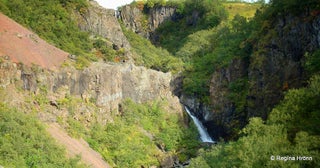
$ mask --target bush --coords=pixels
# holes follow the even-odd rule
[[[320,49],[317,50],[313,53],[312,54],[306,53],[305,55],[305,59],[304,68],[307,70],[309,74],[312,74],[320,72]]]
[[[83,165],[79,164],[79,158],[67,159],[66,156],[65,150],[55,144],[54,140],[48,135],[44,127],[35,117],[28,114],[25,114],[0,103],[0,116],[1,120],[0,125],[0,165],[6,167],[74,167],[86,167]]]

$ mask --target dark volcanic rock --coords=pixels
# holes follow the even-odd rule
[[[288,16],[279,17],[271,23],[269,27],[265,28],[264,34],[260,35],[260,39],[257,39],[253,45],[253,52],[249,60],[233,60],[228,67],[217,70],[213,75],[210,85],[210,90],[212,110],[209,127],[213,131],[217,129],[222,133],[221,136],[226,136],[232,134],[232,129],[244,126],[249,118],[256,116],[266,119],[271,110],[283,97],[285,91],[292,88],[298,88],[304,86],[308,78],[303,68],[303,62],[306,54],[311,53],[320,47],[320,16],[310,17],[312,16],[299,16],[286,15]],[[234,103],[227,97],[230,93],[229,84],[236,81],[241,78],[247,79],[248,91],[246,97],[246,103],[244,108],[240,113],[236,111],[235,101]]]

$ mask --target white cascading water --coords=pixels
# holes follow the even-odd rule
[[[185,107],[185,109],[188,114],[192,119],[196,126],[199,132],[201,141],[204,142],[214,143],[214,142],[210,136],[209,135],[207,131],[201,122],[197,117],[193,116],[187,107]]]

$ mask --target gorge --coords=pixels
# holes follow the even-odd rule
[[[318,167],[320,131],[317,126],[319,122],[320,68],[320,3],[316,0],[301,2],[290,0],[248,3],[213,0],[160,1],[156,0],[136,1],[128,5],[120,7],[118,11],[101,7],[94,0],[70,0],[66,1],[54,0],[43,1],[27,0],[16,0],[10,1],[0,0],[0,166],[11,167],[88,167],[98,165],[106,165],[110,167],[261,167],[282,167],[282,163],[270,160],[270,155],[292,155],[312,157],[313,161],[289,162],[287,167]],[[70,143],[78,144],[80,149],[93,154],[88,157],[81,156]],[[67,154],[53,139],[66,146]],[[90,156],[95,158],[98,164],[90,163]],[[52,155],[48,149],[57,149]],[[61,141],[56,137],[66,137]]]

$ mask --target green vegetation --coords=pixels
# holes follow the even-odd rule
[[[203,101],[208,101],[209,91],[209,83],[212,73],[216,70],[228,66],[234,58],[239,59],[247,60],[251,51],[250,44],[246,42],[255,28],[251,21],[249,22],[247,17],[252,17],[255,11],[262,4],[237,3],[225,2],[221,3],[220,1],[212,0],[207,1],[203,0],[193,1],[188,0],[172,3],[178,8],[180,20],[175,21],[167,21],[158,28],[156,33],[159,35],[158,45],[166,49],[175,56],[183,60],[184,64],[184,75],[183,88],[184,92],[190,95],[195,95]],[[229,14],[229,19],[234,18],[231,20],[227,20]]]
[[[320,119],[319,103],[320,97],[320,76],[317,75],[312,78],[308,87],[300,89],[294,89],[289,91],[286,95],[282,103],[272,110],[269,118],[266,123],[260,118],[252,118],[247,126],[241,132],[242,135],[237,142],[222,143],[206,151],[200,149],[198,158],[192,159],[190,167],[276,167],[320,167],[319,157],[320,139],[320,130],[318,126]],[[312,157],[312,160],[298,161],[289,161],[277,160],[277,156],[285,157],[290,156],[297,160],[296,156],[301,156]],[[273,155],[275,160],[270,160]]]
[[[178,7],[178,11],[182,11],[183,9],[184,4],[184,0],[168,0],[170,1],[164,0],[136,0],[138,1],[133,1],[130,5],[134,6],[141,10],[142,11],[147,11],[151,8],[161,7],[165,6]]]
[[[298,15],[302,13],[300,12],[306,12],[304,11],[309,10],[320,9],[320,5],[318,0],[311,0],[300,2],[302,1],[296,0],[272,0],[271,3],[271,8],[267,9],[269,10],[268,13],[273,15],[280,14],[289,13],[287,12],[293,13]]]
[[[66,158],[66,153],[62,148],[57,146],[52,138],[47,134],[45,129],[43,125],[33,116],[24,113],[11,108],[3,104],[0,104],[0,165],[6,167],[50,167],[55,168],[65,167],[69,168],[78,167],[87,167],[79,163],[79,158],[69,159]]]
[[[224,2],[223,5],[227,11],[229,15],[228,18],[228,20],[232,20],[234,17],[234,16],[238,15],[242,16],[246,18],[250,18],[254,17],[256,10],[260,8],[261,6],[261,4],[259,3],[252,3],[228,2]]]
[[[246,109],[244,109],[247,103],[247,99],[246,98],[248,94],[248,79],[246,78],[240,78],[235,81],[230,83],[229,82],[228,91],[229,89],[229,94],[227,95],[229,99],[230,100],[235,103],[236,111],[236,112],[240,113],[244,111]]]
[[[177,6],[180,19],[176,21],[169,21],[163,24],[156,32],[161,36],[158,45],[163,48],[157,48],[148,41],[132,32],[124,30],[133,48],[136,63],[156,70],[177,72],[184,69],[183,89],[185,93],[198,97],[202,102],[209,103],[209,84],[213,73],[230,66],[237,61],[250,62],[250,66],[257,67],[261,66],[263,61],[259,55],[264,52],[262,48],[257,51],[253,52],[254,43],[258,40],[262,46],[275,34],[273,30],[264,38],[260,40],[260,35],[265,33],[265,30],[271,27],[271,16],[280,16],[287,12],[297,13],[305,11],[319,10],[319,3],[315,0],[302,2],[295,0],[273,0],[270,5],[265,5],[251,18],[254,10],[260,5],[229,3],[221,3],[217,0],[188,0],[179,2],[175,1],[149,0],[142,3],[137,1],[132,4],[143,10],[147,10],[153,7],[169,5]],[[199,149],[197,157],[191,160],[191,167],[320,167],[319,155],[320,143],[320,107],[319,103],[320,97],[320,50],[310,53],[305,53],[304,67],[308,77],[312,77],[308,86],[304,88],[289,90],[286,94],[284,100],[272,110],[267,121],[257,118],[251,118],[248,125],[240,131],[238,140],[225,143],[221,142],[210,149]],[[142,167],[159,166],[159,161],[170,155],[179,157],[180,161],[185,161],[196,155],[199,145],[195,128],[185,128],[180,115],[175,113],[170,113],[165,110],[166,101],[157,101],[141,104],[137,104],[129,100],[124,101],[118,113],[111,116],[112,120],[105,125],[98,124],[95,120],[85,127],[85,116],[75,118],[78,105],[85,102],[68,96],[58,101],[59,108],[66,108],[70,115],[66,118],[58,118],[58,122],[66,125],[69,132],[72,136],[85,138],[94,149],[101,153],[105,160],[114,167]],[[108,61],[121,59],[123,50],[113,51],[106,40],[99,38],[90,41],[87,34],[79,31],[76,27],[67,11],[75,9],[82,13],[86,6],[86,2],[73,0],[66,1],[50,0],[45,2],[16,0],[10,1],[0,0],[0,10],[21,23],[28,26],[46,39],[60,47],[75,54],[84,56],[78,58],[78,68],[82,68],[98,57]],[[5,166],[32,167],[68,167],[81,166],[76,159],[71,160],[65,159],[63,150],[57,147],[45,133],[42,125],[34,118],[0,104],[0,164]],[[247,98],[250,82],[247,76],[243,76],[224,84],[227,91],[227,98],[235,105],[237,114],[246,115]],[[29,98],[41,106],[48,103],[46,87],[40,87],[40,93]],[[280,161],[276,156],[288,156],[293,157],[302,156],[313,157],[308,161]],[[90,110],[96,110],[89,100],[84,106],[88,107],[93,106]],[[90,53],[92,48],[96,49],[95,55]],[[275,156],[276,160],[272,160],[270,156]]]
[[[275,19],[277,14],[282,15],[281,11],[275,9],[274,5],[269,5],[265,4],[257,12],[253,18],[249,19],[236,14],[232,20],[222,22],[220,25],[210,29],[198,31],[181,40],[180,48],[175,52],[175,56],[179,57],[186,62],[185,67],[183,85],[184,92],[190,95],[195,96],[201,101],[208,104],[210,103],[209,92],[210,81],[215,71],[218,71],[218,74],[227,74],[226,70],[233,70],[229,67],[236,67],[240,61],[248,66],[252,69],[259,69],[263,67],[263,61],[268,58],[260,55],[265,55],[264,50],[271,40],[277,37],[276,29],[271,26]],[[235,107],[234,116],[240,118],[228,123],[230,126],[232,136],[238,136],[237,133],[241,125],[241,121],[247,121],[248,114],[247,107],[252,106],[252,102],[248,101],[248,97],[250,91],[250,87],[255,81],[250,81],[248,77],[245,73],[243,76],[239,76],[232,80],[221,82],[226,91],[226,97]],[[312,53],[305,53],[305,62],[306,76],[310,77],[319,70],[319,50]],[[309,16],[306,20],[311,19],[315,16],[311,14],[319,8],[319,4],[311,3],[303,7],[299,6],[298,9],[302,8],[310,12]],[[267,94],[271,90],[258,93],[250,93],[252,95]],[[286,4],[294,1],[280,1]]]
[[[92,118],[89,124],[86,121],[85,117],[76,113],[79,104],[85,104],[85,106],[93,111],[97,110],[91,102],[86,103],[79,99],[70,96],[65,98],[58,100],[59,108],[68,108],[68,117],[64,118],[58,118],[58,122],[65,127],[71,136],[78,138],[81,137],[85,139],[93,149],[100,153],[107,162],[113,167],[141,167],[160,166],[160,161],[169,156],[177,156],[181,162],[196,156],[196,152],[200,146],[198,139],[198,133],[194,125],[188,128],[184,125],[181,114],[169,112],[164,109],[168,105],[166,101],[162,100],[139,104],[135,103],[129,99],[124,101],[121,105],[121,110],[117,113],[112,113],[110,117],[112,121],[109,121],[105,126],[97,122],[97,118]]]
[[[105,160],[114,167],[148,167],[154,165],[159,166],[159,160],[165,158],[164,151],[171,155],[177,155],[183,161],[184,161],[194,155],[198,147],[197,132],[195,128],[184,128],[183,124],[178,114],[169,113],[163,110],[164,101],[142,104],[137,104],[129,100],[128,100],[123,103],[123,109],[120,114],[113,117],[113,122],[104,126],[97,124],[91,127],[88,138],[87,139],[90,145],[96,150],[101,153]]]
[[[160,36],[159,46],[165,48],[175,56],[181,58],[184,62],[184,74],[183,89],[185,93],[196,96],[201,100],[205,102],[208,100],[211,75],[216,71],[227,67],[233,64],[235,60],[240,60],[245,63],[250,62],[252,67],[259,66],[263,61],[259,55],[263,54],[263,48],[253,53],[252,49],[256,41],[259,41],[261,45],[269,41],[271,37],[277,35],[271,33],[263,39],[259,38],[264,34],[266,30],[271,30],[272,16],[297,9],[297,11],[306,10],[310,10],[311,14],[320,8],[318,3],[314,1],[309,1],[302,4],[294,0],[286,1],[274,1],[270,4],[264,4],[261,2],[252,4],[248,3],[230,2],[216,3],[209,5],[205,5],[216,1],[207,1],[205,3],[201,1],[185,1],[183,13],[181,14],[182,18],[178,21],[169,21],[160,26],[157,32]],[[246,92],[248,89],[248,80],[242,80],[237,82],[238,87],[234,88],[232,83],[228,87],[230,95],[227,96],[233,102],[237,102],[237,108],[239,112],[245,108],[246,102]],[[197,22],[192,22],[190,14],[196,10],[199,14]],[[219,18],[215,21],[211,20],[209,22],[203,21],[212,16]],[[316,59],[312,53],[306,53],[310,57],[314,57],[311,59]],[[289,10],[281,11],[286,5]],[[254,18],[254,12],[261,6]],[[318,66],[309,64],[309,69],[314,67]],[[241,76],[242,79],[247,79],[247,76]],[[227,12],[230,19],[226,20]],[[227,8],[225,12],[221,7]],[[238,95],[241,90],[241,96]]]
[[[152,45],[150,41],[138,35],[131,31],[127,30],[124,27],[123,30],[131,45],[134,52],[136,53],[134,57],[135,63],[138,65],[142,65],[148,68],[154,69],[160,71],[166,72],[170,71],[174,72],[178,72],[182,70],[182,61],[178,58],[172,56],[167,50],[160,48],[158,48],[153,45]]]
[[[76,138],[85,137],[87,134],[89,129],[86,127],[87,123],[86,121],[88,116],[82,113],[82,114],[83,115],[79,114],[79,109],[84,108],[91,111],[93,115],[95,111],[96,113],[97,107],[91,102],[86,102],[79,98],[76,98],[67,94],[65,97],[57,100],[58,108],[61,109],[67,109],[68,113],[67,117],[58,116],[58,120],[57,118],[59,124],[64,126],[69,135]],[[94,115],[93,117],[93,123],[95,120]]]
[[[27,107],[22,107],[34,114],[38,114],[39,110],[43,112],[52,113],[53,108],[61,109],[62,115],[57,117],[57,122],[65,128],[72,137],[86,139],[92,148],[101,153],[105,160],[114,167],[134,167],[160,165],[160,161],[170,156],[178,157],[180,161],[185,161],[192,157],[195,157],[196,151],[200,146],[198,139],[198,135],[195,126],[187,128],[180,113],[164,110],[168,106],[168,102],[162,100],[141,104],[137,104],[129,100],[123,102],[119,112],[111,113],[109,117],[110,121],[105,125],[99,124],[95,115],[98,114],[98,108],[94,105],[95,99],[84,100],[66,94],[64,97],[57,98],[55,108],[50,105],[47,97],[50,94],[45,86],[40,86],[38,94],[30,93],[26,99]],[[20,147],[16,151],[29,153],[25,157],[30,156],[33,151],[32,146],[35,146],[37,150],[46,150],[50,150],[51,154],[41,153],[43,157],[51,159],[59,159],[54,155],[64,156],[63,153],[55,154],[60,150],[52,149],[56,152],[52,152],[50,147],[43,146],[43,137],[46,145],[51,145],[51,140],[46,138],[47,134],[43,128],[40,128],[41,124],[36,121],[36,119],[20,113],[16,111],[9,112],[4,105],[3,115],[1,109],[0,119],[6,122],[6,117],[12,117],[17,123],[21,125],[16,130],[9,128],[6,130],[2,129],[2,124],[7,124],[1,121],[0,128],[0,156],[3,143],[10,151],[17,149],[12,146]],[[9,146],[5,145],[8,141],[3,142],[1,138],[9,138],[1,135],[12,135],[17,132],[22,137],[16,141],[7,140],[13,143],[20,143]],[[8,166],[31,167],[33,166],[20,166],[20,162],[18,163],[7,161],[2,161],[0,157],[0,165]],[[64,165],[52,167],[68,167],[69,161],[63,161]],[[76,160],[71,160],[72,167],[81,166],[77,164]],[[20,149],[21,145],[26,141],[26,151]],[[51,167],[42,163],[39,167]],[[31,134],[19,131],[32,131]],[[32,142],[33,138],[37,139],[34,143]],[[34,134],[39,129],[40,133]],[[50,160],[44,162],[50,164]],[[26,122],[24,116],[28,117]],[[2,156],[7,156],[5,152]],[[38,148],[37,144],[42,145]],[[33,106],[37,103],[37,107]]]
[[[319,163],[320,132],[317,125],[320,121],[319,110],[320,91],[319,60],[319,49],[312,53],[305,53],[304,67],[308,76],[313,76],[308,87],[299,89],[293,89],[288,91],[283,101],[272,110],[267,121],[264,121],[260,118],[251,118],[249,123],[239,134],[240,138],[236,141],[232,141],[227,143],[222,142],[208,150],[202,149],[198,151],[199,156],[191,160],[191,167],[320,167],[320,161]],[[240,59],[246,62],[251,57],[259,58],[255,55],[252,55],[252,42],[258,40],[263,44],[270,38],[259,39],[259,35],[263,34],[265,29],[270,29],[270,22],[272,22],[272,16],[286,12],[303,11],[307,9],[311,11],[319,8],[319,4],[314,1],[308,1],[308,3],[303,5],[297,1],[277,1],[269,6],[266,6],[259,11],[253,19],[249,21],[243,17],[236,15],[233,20],[224,26],[221,25],[213,29],[206,35],[196,37],[204,39],[205,49],[200,52],[186,53],[186,49],[182,48],[176,53],[192,57],[194,66],[186,69],[190,70],[185,76],[184,87],[191,86],[185,91],[191,91],[191,93],[199,93],[208,89],[202,90],[194,90],[202,86],[206,86],[209,80],[199,74],[216,70],[230,65],[235,60]],[[248,90],[248,81],[247,77],[243,77],[228,84],[228,98],[235,103],[237,113],[243,111],[246,105],[246,97]],[[312,160],[304,161],[285,161],[277,160],[277,156],[285,157],[288,156],[297,159],[297,156],[303,156],[312,157]],[[253,59],[252,66],[258,66],[263,60]],[[189,36],[188,42],[196,41],[195,37]],[[260,50],[254,53],[258,55],[264,52],[262,47]],[[209,62],[208,69],[202,68]],[[202,85],[197,85],[192,82],[198,83],[202,81]],[[213,33],[219,29],[224,30],[217,33]],[[270,160],[273,155],[275,160]],[[201,57],[201,59],[193,59],[197,57]],[[187,46],[193,46],[187,43]],[[187,50],[190,51],[198,51],[196,50]],[[214,39],[218,39],[216,43]]]
[[[180,19],[177,21],[168,21],[162,25],[158,28],[156,33],[160,36],[159,39],[158,45],[167,49],[171,53],[175,54],[183,45],[187,36],[200,30],[208,29],[216,26],[220,24],[222,20],[227,19],[227,14],[225,9],[218,0],[196,0],[198,1],[190,0],[179,2],[182,4],[178,6],[178,10],[180,14]]]
[[[181,19],[177,22],[170,21],[162,25],[158,30],[160,37],[159,45],[183,60],[185,68],[183,86],[184,92],[198,97],[204,102],[208,101],[209,81],[214,71],[228,67],[238,60],[248,63],[251,58],[253,67],[258,66],[263,60],[257,56],[264,52],[262,48],[253,53],[253,47],[255,42],[259,40],[260,44],[265,44],[273,35],[271,30],[269,36],[263,39],[259,39],[264,34],[266,29],[272,29],[271,24],[274,20],[274,16],[281,15],[287,12],[297,13],[297,11],[310,11],[311,17],[313,17],[312,11],[319,9],[319,3],[314,1],[310,1],[303,3],[288,0],[290,1],[276,1],[262,7],[252,19],[253,13],[261,4],[256,4],[249,13],[242,13],[241,10],[236,11],[229,8],[229,19],[234,19],[212,26],[206,26],[202,22],[198,22],[197,25],[188,25],[188,20]],[[309,87],[296,90],[290,90],[282,103],[272,110],[268,120],[265,122],[259,118],[252,118],[249,123],[241,132],[239,140],[227,143],[222,143],[209,150],[200,150],[198,158],[192,159],[190,167],[310,167],[320,167],[319,156],[320,138],[317,123],[319,123],[319,106],[317,102],[320,100],[320,80],[320,76],[316,76],[311,79]],[[236,80],[225,85],[228,90],[228,99],[235,103],[237,114],[246,115],[245,110],[247,103],[248,88],[250,83],[247,76],[243,76]],[[312,53],[306,53],[305,68],[309,76],[319,72],[319,50]],[[273,161],[269,158],[272,156],[309,156],[313,157],[312,161],[293,161],[295,162]],[[226,3],[225,6],[237,3]],[[234,14],[241,11],[240,15]]]
[[[225,23],[218,26],[209,30],[197,32],[187,37],[185,45],[177,52],[177,56],[182,57],[189,57],[183,60],[190,60],[186,67],[185,75],[183,88],[186,93],[191,94],[195,94],[201,98],[204,98],[209,95],[209,82],[211,78],[211,74],[216,70],[226,67],[230,65],[234,59],[247,60],[250,54],[251,50],[250,44],[244,42],[250,35],[252,30],[251,23],[247,21],[243,16],[236,15],[232,21],[229,24]],[[188,46],[194,46],[188,51]],[[201,45],[195,45],[197,44],[203,44]]]
[[[305,60],[304,67],[307,71],[308,74],[313,74],[319,72],[320,72],[320,49],[317,50],[313,53],[312,54],[306,53],[305,56],[306,59]]]

